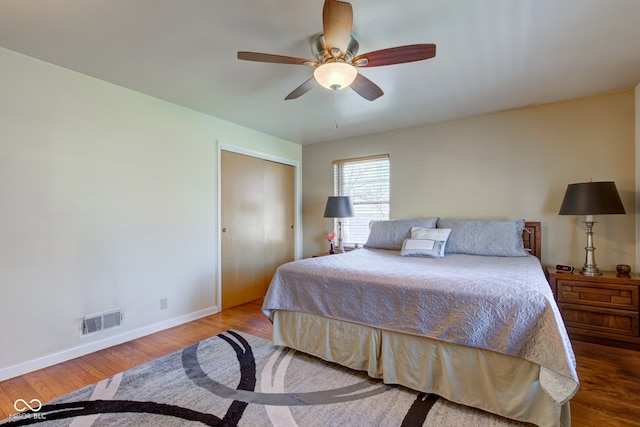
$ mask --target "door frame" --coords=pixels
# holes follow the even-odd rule
[[[296,260],[302,258],[301,195],[301,172],[300,161],[267,153],[228,143],[218,140],[217,145],[217,216],[216,240],[217,242],[216,273],[216,303],[219,312],[222,308],[222,243],[221,230],[222,226],[221,209],[222,190],[221,175],[221,151],[227,151],[292,166],[294,167],[294,257]]]

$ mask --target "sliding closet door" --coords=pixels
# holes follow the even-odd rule
[[[265,235],[264,242],[265,282],[264,294],[277,267],[284,263],[294,260],[294,166],[273,162],[265,161],[265,192],[264,219]]]
[[[221,154],[221,215],[222,305],[223,309],[228,308],[263,297],[276,267],[293,259],[294,243],[293,217],[294,213],[294,180],[293,167],[223,150]]]
[[[264,201],[262,160],[221,150],[221,229],[222,289],[222,309],[229,308],[259,298],[263,295],[264,269],[262,262],[264,248],[258,237],[263,235],[264,231],[262,219],[264,215],[263,209]]]

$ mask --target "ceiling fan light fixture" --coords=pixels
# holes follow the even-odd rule
[[[354,81],[357,76],[358,72],[356,68],[350,64],[343,62],[330,62],[318,66],[314,71],[314,77],[319,84],[328,89],[339,90],[348,87]]]

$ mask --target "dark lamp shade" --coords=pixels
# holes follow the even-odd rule
[[[342,218],[351,217],[355,216],[353,205],[350,196],[329,196],[327,202],[326,207],[324,213],[324,218]]]
[[[614,182],[594,182],[570,184],[568,186],[559,213],[561,215],[591,215],[614,214],[626,214],[625,210]]]

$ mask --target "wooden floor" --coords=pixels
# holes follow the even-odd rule
[[[260,311],[260,301],[256,301],[183,325],[66,362],[0,383],[0,420],[16,412],[12,406],[17,399],[30,400],[36,398],[44,402],[60,396],[118,373],[180,349],[229,329],[234,329],[268,339],[271,335],[271,325],[268,320]],[[571,403],[573,427],[585,427],[640,426],[640,352],[575,341],[573,345],[577,358],[581,389]]]

